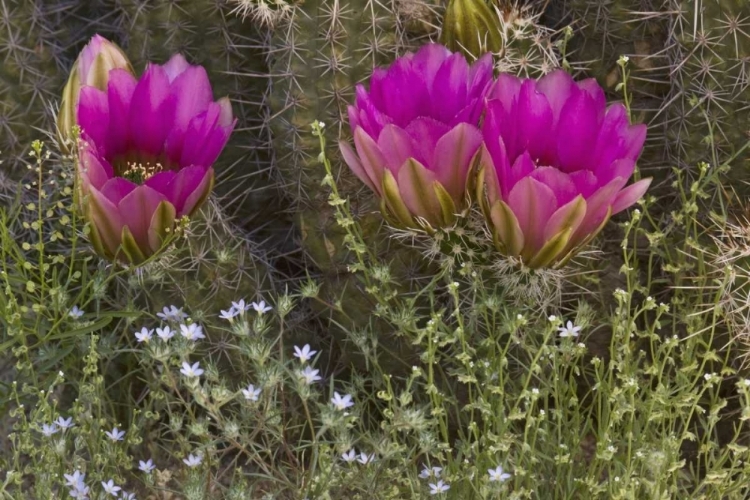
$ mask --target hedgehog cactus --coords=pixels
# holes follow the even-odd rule
[[[672,95],[674,99],[666,110],[671,121],[669,132],[671,158],[676,165],[695,171],[698,162],[703,161],[713,164],[712,149],[708,146],[710,137],[717,150],[719,163],[727,160],[750,141],[750,123],[747,118],[750,105],[750,74],[747,69],[750,58],[750,3],[743,0],[673,0],[671,4],[674,15],[671,34],[670,54],[673,76]],[[750,192],[746,186],[749,165],[746,157],[737,160],[729,174],[733,186],[745,196]]]

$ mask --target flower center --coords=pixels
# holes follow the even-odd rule
[[[150,163],[152,162],[125,162],[125,168],[121,175],[123,178],[127,179],[136,184],[140,185],[154,175],[164,170],[164,166],[158,162]]]

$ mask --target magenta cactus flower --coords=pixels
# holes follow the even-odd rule
[[[610,217],[634,204],[646,191],[652,179],[644,179],[626,187],[642,149],[646,134],[646,125],[630,125],[625,107],[618,103],[607,108],[604,92],[593,78],[576,83],[565,71],[557,70],[536,81],[503,74],[499,77],[488,101],[482,129],[484,141],[479,164],[478,197],[498,248],[506,255],[519,257],[530,268],[562,265],[599,232]]]
[[[90,86],[82,87],[76,119],[82,130],[82,139],[79,147],[78,178],[82,207],[91,225],[91,240],[96,250],[104,257],[138,265],[160,250],[166,237],[172,232],[181,218],[192,215],[208,197],[214,182],[213,164],[226,144],[235,125],[230,102],[225,97],[214,102],[211,85],[204,67],[190,65],[179,53],[163,65],[149,64],[139,81],[127,71],[120,69],[110,70],[106,91]]]
[[[465,193],[470,167],[482,141],[478,125],[484,100],[492,82],[492,60],[489,54],[469,66],[462,53],[453,53],[441,45],[428,43],[415,53],[410,53],[398,59],[387,69],[374,69],[368,93],[362,85],[357,86],[355,104],[348,109],[356,150],[343,141],[340,146],[344,160],[355,174],[381,198],[381,210],[393,223],[408,227],[446,226],[452,223],[456,211],[465,205]]]

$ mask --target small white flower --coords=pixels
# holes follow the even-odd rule
[[[260,302],[252,302],[251,306],[256,312],[262,315],[263,314],[272,310],[273,309],[270,305],[266,305],[265,301],[261,300]]]
[[[120,500],[136,500],[136,498],[135,493],[131,493],[123,491],[122,490]]]
[[[375,455],[374,453],[369,455],[363,452],[359,454],[359,458],[357,459],[360,464],[366,465],[371,462],[375,460]]]
[[[41,432],[45,437],[49,437],[53,435],[59,431],[59,430],[58,426],[54,423],[52,424],[44,424],[43,423]]]
[[[234,310],[236,314],[239,314],[250,309],[251,305],[247,305],[244,300],[245,299],[241,299],[237,302],[233,301],[232,303],[232,307],[230,310]]]
[[[424,479],[432,477],[439,478],[443,469],[442,467],[433,467],[429,468],[426,466],[424,466],[423,470],[420,472],[419,477]]]
[[[354,449],[350,449],[349,451],[342,454],[341,456],[342,460],[346,462],[347,463],[352,463],[356,458],[356,452]]]
[[[143,327],[141,331],[135,333],[136,340],[140,343],[150,341],[153,335],[153,329],[149,330],[148,328],[144,327]]]
[[[156,328],[156,333],[159,338],[165,342],[174,337],[175,333],[169,326],[165,326],[162,330],[162,328]]]
[[[206,339],[201,326],[195,323],[188,324],[190,325],[182,324],[180,326],[180,334],[187,339],[193,341],[200,339]]]
[[[488,469],[489,479],[492,482],[498,481],[503,482],[510,478],[511,474],[504,472],[503,467],[499,465],[494,469]]]
[[[428,485],[430,489],[430,495],[437,495],[449,490],[450,486],[440,479],[437,483],[429,483]]]
[[[104,491],[106,493],[113,496],[117,496],[118,493],[121,489],[121,487],[115,485],[113,480],[111,479],[107,482],[102,481],[101,484]]]
[[[69,317],[76,319],[77,319],[84,315],[84,311],[80,309],[77,305],[74,305],[72,309],[68,312]]]
[[[300,377],[303,378],[306,384],[309,385],[313,383],[322,379],[319,375],[319,369],[314,369],[308,365],[305,369],[299,372]]]
[[[233,307],[228,310],[221,310],[221,314],[218,316],[222,319],[228,320],[232,320],[233,318],[239,314],[239,312]]]
[[[191,454],[185,459],[183,459],[183,461],[187,466],[192,468],[196,467],[202,463],[202,459],[203,459],[202,455],[198,454],[195,455]]]
[[[155,466],[152,459],[149,458],[147,461],[145,461],[140,460],[138,469],[147,474],[150,474],[155,468]]]
[[[111,441],[115,442],[118,441],[122,441],[124,436],[125,436],[125,431],[122,431],[117,428],[119,427],[115,427],[111,430],[113,431],[107,432],[105,430],[105,434]]]
[[[66,430],[74,426],[73,419],[72,417],[67,417],[69,418],[65,419],[61,416],[56,419],[54,423],[58,425],[62,430]]]
[[[204,370],[200,368],[199,362],[194,363],[192,366],[187,362],[183,362],[180,372],[184,375],[189,378],[198,377],[204,373]]]
[[[157,313],[157,316],[164,321],[181,321],[187,318],[188,315],[182,311],[182,308],[178,308],[174,305],[168,306],[170,307],[165,306],[161,313]]]
[[[83,481],[85,480],[85,473],[81,473],[81,472],[77,470],[72,474],[64,474],[64,478],[66,479],[65,485],[69,486],[72,488],[76,488],[80,485],[83,485]]]
[[[338,392],[334,392],[334,397],[331,399],[331,403],[339,410],[343,410],[350,407],[354,405],[351,395],[347,394],[342,397]]]
[[[253,401],[258,401],[259,396],[261,392],[261,388],[255,388],[253,384],[249,384],[248,389],[242,389],[242,392],[246,400]]]
[[[299,358],[300,362],[304,364],[311,359],[318,352],[311,349],[309,344],[305,344],[301,350],[298,346],[294,346],[295,352],[293,356]]]
[[[568,320],[566,326],[558,328],[559,335],[561,338],[572,337],[578,337],[581,327],[577,326],[574,326],[572,322]]]

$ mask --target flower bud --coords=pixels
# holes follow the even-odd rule
[[[451,0],[446,10],[440,41],[453,52],[459,51],[474,58],[478,58],[486,52],[499,52],[502,48],[503,44],[499,27],[499,19],[497,13],[492,10],[484,0]]]
[[[132,66],[124,52],[116,45],[99,35],[95,35],[80,53],[73,67],[68,81],[63,91],[60,109],[57,118],[57,125],[61,145],[65,148],[65,143],[71,138],[70,134],[76,123],[76,115],[80,91],[83,86],[93,86],[102,91],[106,91],[109,78],[109,71],[117,68],[124,69],[134,75]]]

